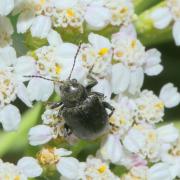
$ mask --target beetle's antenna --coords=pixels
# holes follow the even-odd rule
[[[55,80],[43,77],[44,76],[34,75],[26,75],[23,77],[30,78],[39,78],[50,81],[55,82],[62,83],[62,81]]]
[[[70,79],[75,66],[76,61],[78,54],[79,53],[81,48],[82,42],[81,43],[80,41],[79,46],[74,58],[73,67],[72,68],[69,76],[68,79]]]

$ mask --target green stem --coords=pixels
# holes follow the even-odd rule
[[[158,3],[162,1],[163,0],[133,0],[133,2],[135,6],[135,10],[137,14],[139,14],[143,12],[145,10],[151,7],[152,6],[153,6]]]
[[[22,121],[18,130],[19,131],[8,133],[10,132],[5,132],[1,133],[0,140],[0,157],[1,157],[6,153],[12,149],[17,143],[24,143],[23,139],[26,139],[26,142],[28,138],[27,136],[27,132],[28,132],[30,128],[34,126],[38,120],[41,113],[42,106],[41,104],[37,104],[30,110],[25,113],[22,118]],[[21,142],[18,142],[19,141]]]
[[[155,45],[168,42],[173,40],[172,34],[171,29],[172,31],[172,27],[170,26],[162,30],[156,29],[153,24],[153,21],[150,16],[152,12],[160,7],[162,7],[166,6],[166,5],[164,1],[149,9],[147,10],[138,16],[137,20],[135,21],[135,25],[137,30],[139,39],[141,40],[144,45],[149,46]]]

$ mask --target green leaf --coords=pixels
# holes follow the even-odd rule
[[[17,142],[22,144],[26,144],[28,142],[28,138],[27,135],[30,128],[34,126],[40,117],[41,113],[42,105],[40,104],[38,104],[24,114],[22,118],[22,121],[18,130],[19,131],[13,132],[4,132],[0,134],[0,157],[1,157],[6,153],[10,151],[16,144]]]

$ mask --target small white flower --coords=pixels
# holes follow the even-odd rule
[[[166,5],[164,7],[156,9],[151,15],[151,17],[153,21],[155,27],[159,29],[163,29],[170,25],[171,22],[173,21],[172,33],[176,44],[178,47],[180,44],[180,37],[179,33],[180,27],[180,15],[179,11],[180,9],[180,5],[179,0],[166,0]]]
[[[161,61],[160,56],[161,56],[160,52],[155,49],[150,49],[152,50],[145,51],[145,48],[137,38],[136,35],[134,27],[131,25],[122,28],[119,33],[113,35],[112,39],[113,49],[113,59],[116,63],[113,65],[112,70],[112,86],[114,93],[118,94],[118,93],[127,91],[131,93],[131,94],[135,94],[139,92],[143,84],[144,78],[144,73],[145,73],[151,76],[156,75],[157,75],[161,72],[163,68],[160,64]]]
[[[140,150],[141,149],[144,147],[145,143],[145,139],[144,134],[136,129],[131,129],[125,137],[123,141],[123,143],[126,149],[130,151],[131,152],[138,153]]]
[[[124,180],[130,180],[139,179],[143,180],[147,179],[147,175],[148,167],[144,165],[145,166],[141,165],[143,166],[139,166],[131,168],[129,172],[128,173],[123,175],[122,178]]]
[[[1,0],[0,3],[0,15],[2,16],[6,16],[7,15],[13,10],[14,6],[14,0]]]
[[[118,102],[116,102],[112,100],[110,102],[115,109],[114,113],[113,114],[109,120],[110,126],[111,124],[111,129],[110,129],[113,134],[118,134],[121,139],[124,135],[129,129],[132,125],[134,121],[133,117],[134,113],[134,104],[135,103],[131,104],[130,100],[124,97],[125,98],[120,98],[122,99]]]
[[[0,17],[0,28],[1,26],[0,31],[0,47],[4,47],[8,45],[11,45],[12,43],[11,35],[12,35],[14,31],[13,28],[13,27],[10,21],[7,17]]]
[[[54,134],[53,129],[48,126],[44,125],[38,125],[30,129],[29,134],[29,143],[34,146],[44,144],[48,142],[53,138]]]
[[[158,137],[160,140],[166,143],[174,143],[177,139],[179,135],[179,133],[178,129],[175,128],[173,124],[170,124],[162,126],[161,127],[157,129]]]
[[[140,122],[146,122],[152,124],[157,123],[163,120],[164,112],[164,104],[162,100],[160,99],[155,95],[154,95],[152,91],[145,90],[140,93],[139,98],[135,99],[136,107],[136,111],[134,115],[134,117],[135,121],[139,123]]]
[[[28,180],[28,178],[31,178],[40,176],[42,172],[42,169],[38,163],[34,158],[30,157],[24,157],[18,161],[17,165],[12,164],[7,162],[6,163],[1,161],[0,162],[0,179],[4,180],[7,179],[12,179],[16,180],[17,179],[24,180]]]
[[[112,173],[110,169],[108,164],[97,158],[90,156],[89,156],[86,161],[85,164],[84,174],[85,178],[84,178],[85,180],[88,176],[91,179],[96,179],[98,180],[103,179],[107,179],[118,180],[119,178]]]
[[[116,163],[116,162],[120,161],[122,154],[122,146],[120,142],[119,137],[116,135],[108,135],[107,139],[102,144],[99,152],[102,157],[106,160],[110,160],[112,163]]]
[[[100,30],[104,28],[108,25],[119,26],[124,24],[125,25],[130,24],[128,23],[132,22],[134,14],[134,8],[132,3],[131,0],[104,0],[100,1],[97,1],[99,2],[93,1],[88,3],[88,7],[86,11],[85,18],[86,21],[90,28],[94,30]]]
[[[33,178],[41,175],[43,170],[42,169],[38,163],[37,160],[31,157],[24,157],[18,161],[17,166],[23,173],[25,175],[28,177]]]
[[[17,14],[21,12],[21,13],[18,19],[17,26],[17,31],[20,33],[24,33],[28,31],[28,29],[30,29],[33,36],[41,38],[46,38],[51,29],[52,23],[52,22],[51,18],[50,18],[54,11],[54,3],[50,0],[46,1],[36,0],[30,0],[24,1],[20,0],[20,1],[16,3],[16,6],[14,10],[14,14]]]
[[[158,179],[172,180],[172,178],[169,168],[168,164],[164,163],[158,163],[154,165],[148,170],[147,175],[147,179],[150,180],[160,180]]]
[[[34,59],[28,56],[23,56],[18,58],[17,59],[15,50],[11,47],[7,46],[8,47],[2,48],[0,50],[0,115],[0,120],[3,125],[4,129],[8,131],[17,129],[20,122],[20,113],[18,109],[14,106],[10,104],[16,99],[17,96],[22,101],[28,106],[31,107],[32,105],[31,101],[29,98],[26,87],[25,88],[24,82],[28,80],[29,79],[24,78],[25,72],[28,73],[36,73]]]
[[[160,92],[160,99],[164,102],[165,106],[165,107],[170,108],[177,106],[180,102],[180,94],[177,89],[172,83],[169,83],[165,84],[162,88]]]
[[[55,12],[53,15],[53,24],[55,27],[68,28],[66,27],[78,28],[81,33],[83,32],[84,15],[85,13],[86,8],[86,4],[82,1],[76,0],[78,1],[72,1],[62,0],[61,2],[55,1],[55,8],[56,6]]]

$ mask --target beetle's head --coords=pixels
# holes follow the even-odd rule
[[[62,102],[68,106],[74,105],[75,104],[85,99],[86,97],[86,89],[79,83],[78,83],[76,79],[70,79],[72,80],[68,80],[64,81],[60,87],[60,90]]]

